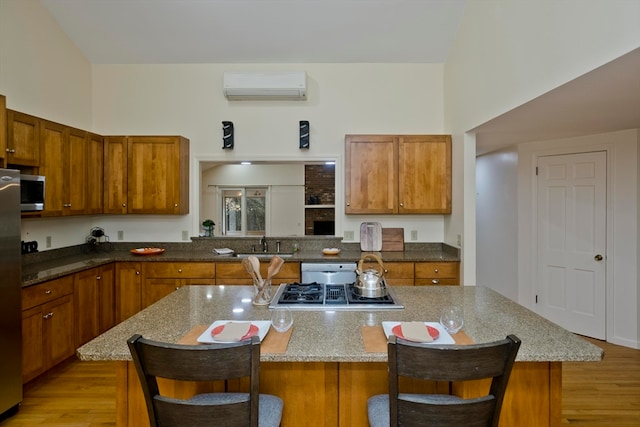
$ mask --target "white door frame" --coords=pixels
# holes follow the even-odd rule
[[[536,148],[529,150],[530,157],[527,162],[523,163],[517,178],[530,189],[530,197],[528,203],[519,206],[519,215],[527,221],[527,226],[531,234],[522,239],[520,235],[518,239],[524,247],[520,246],[528,260],[525,265],[519,265],[519,302],[536,312],[535,296],[536,297],[538,279],[537,275],[538,257],[538,236],[534,232],[537,228],[537,213],[538,207],[537,202],[538,196],[535,175],[535,169],[538,163],[539,157],[603,151],[607,151],[607,158],[606,211],[607,215],[606,224],[606,246],[609,251],[614,247],[613,217],[611,198],[613,193],[612,184],[613,167],[612,162],[614,149],[613,144],[605,143],[595,144],[573,143],[569,141],[565,144]],[[610,337],[612,333],[613,317],[613,285],[614,257],[607,257],[606,280],[606,338]],[[523,228],[519,226],[519,234]],[[526,144],[521,147],[526,149]]]

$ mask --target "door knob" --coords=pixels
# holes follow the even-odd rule
[[[603,260],[603,256],[599,254],[598,254],[593,258],[597,261],[601,261]]]

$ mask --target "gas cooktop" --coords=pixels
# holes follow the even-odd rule
[[[357,294],[354,289],[354,283],[344,284],[322,284],[313,282],[311,283],[299,283],[281,284],[273,297],[269,308],[274,308],[286,306],[294,310],[378,310],[403,309],[404,307],[396,298],[391,288],[387,286],[388,295],[382,297],[372,298],[363,297]]]

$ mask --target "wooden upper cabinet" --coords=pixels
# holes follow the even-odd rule
[[[65,198],[65,172],[64,162],[68,140],[68,129],[63,125],[44,120],[40,120],[40,150],[43,160],[40,166],[39,173],[45,176],[46,180],[45,203],[44,209],[42,213],[43,216],[60,216],[64,215],[66,201]]]
[[[39,142],[40,132],[40,119],[30,115],[11,110],[7,110],[7,123],[6,160],[7,165],[30,166],[37,167],[40,163],[40,146]]]
[[[400,136],[398,143],[399,150],[398,205],[398,213],[404,214],[435,213],[451,213],[451,137],[447,135],[419,135],[417,136]]]
[[[372,135],[346,135],[346,156],[345,161],[346,183],[345,194],[346,204],[345,213],[350,214],[388,214],[397,213],[398,209],[397,185],[398,177],[398,148],[396,136]]]
[[[348,214],[430,214],[451,212],[451,138],[447,135],[347,135],[345,139],[346,146],[345,189],[346,206],[344,211]]]
[[[92,133],[87,133],[87,168],[85,212],[89,214],[94,214],[103,213],[103,191],[104,169],[103,146],[103,136]]]
[[[104,213],[127,214],[187,214],[189,210],[189,140],[179,136],[110,136],[105,138],[104,153],[105,180],[104,185]]]
[[[106,214],[127,214],[127,137],[121,136],[109,136],[104,138],[104,146],[103,155],[104,163],[103,212]]]
[[[102,146],[101,137],[94,135],[82,130],[40,119],[40,150],[42,158],[39,174],[46,176],[45,208],[41,215],[46,216],[78,215],[102,212]],[[98,158],[95,153],[96,149],[100,153]],[[95,173],[101,174],[96,177]],[[96,191],[98,195],[96,200]]]

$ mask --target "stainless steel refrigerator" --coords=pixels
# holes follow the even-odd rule
[[[0,169],[0,420],[13,414],[22,400],[22,338],[21,315],[21,246],[20,187],[20,174],[17,170]]]

